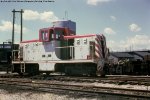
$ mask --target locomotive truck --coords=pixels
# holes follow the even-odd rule
[[[12,67],[12,71],[21,74],[27,73],[30,74],[38,74],[39,72],[48,74],[52,72],[57,72],[64,73],[67,75],[104,75],[104,67],[107,61],[108,57],[108,50],[106,46],[106,40],[104,35],[100,34],[98,34],[76,35],[76,26],[75,22],[68,20],[66,21],[57,21],[53,23],[53,27],[43,28],[39,30],[39,39],[26,41],[22,41],[19,45],[19,50],[14,50],[12,56],[13,54]]]

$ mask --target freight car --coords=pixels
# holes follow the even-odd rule
[[[11,49],[12,51],[11,46],[11,42],[3,42],[3,44],[0,44],[0,71],[7,71],[9,69],[10,71],[11,59],[11,54],[12,56]],[[19,45],[17,44],[15,44],[13,45],[14,49],[18,49]]]
[[[59,72],[64,73],[67,75],[104,75],[104,70],[103,70],[108,57],[108,50],[106,46],[106,40],[104,35],[100,34],[77,35],[76,36],[75,24],[76,23],[69,20],[65,21],[61,21],[55,22],[54,23],[53,27],[46,28],[43,28],[39,30],[39,39],[36,40],[22,41],[19,46],[19,50],[17,50],[13,51],[13,55],[17,55],[18,53],[18,56],[13,56],[12,65],[13,63],[12,70],[14,72],[16,72],[21,74],[26,73],[32,74],[36,74],[40,72],[43,72],[48,74],[52,72]]]
[[[109,65],[107,69],[107,74],[111,74],[116,75],[116,74],[123,75],[150,75],[150,54],[148,50],[142,51],[136,51],[120,52],[111,52],[109,58]]]

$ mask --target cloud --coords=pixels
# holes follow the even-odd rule
[[[12,25],[13,27],[12,22],[8,21],[6,21],[2,20],[0,26],[0,31],[3,32],[11,32],[12,30]],[[20,33],[20,28],[21,26],[17,24],[15,24],[15,31],[16,33]],[[24,27],[23,26],[23,30],[25,33],[28,29]]]
[[[130,31],[135,32],[139,32],[141,30],[141,26],[140,28],[137,24],[132,23],[134,24],[130,24],[129,27]]]
[[[58,17],[55,16],[54,13],[49,11],[50,12],[46,12],[46,11],[40,14],[41,15],[40,19],[47,22],[50,22],[58,20]]]
[[[96,6],[98,3],[104,3],[112,1],[113,0],[87,0],[87,4]]]
[[[116,33],[112,28],[108,27],[104,29],[104,33],[107,34],[111,35],[112,34],[116,34]]]
[[[110,17],[112,21],[116,21],[116,17],[114,16],[110,16]]]
[[[150,50],[150,46],[147,44],[150,44],[150,36],[144,35],[136,35],[133,37],[127,38],[127,39],[124,43],[127,48],[132,47],[134,49],[142,49],[149,48]]]
[[[26,20],[39,20],[47,22],[52,22],[58,20],[58,17],[53,13],[55,12],[49,11],[45,11],[41,13],[37,11],[29,10],[25,10],[23,15],[23,19]]]
[[[127,38],[124,40],[122,40],[118,42],[112,40],[106,41],[109,43],[107,43],[109,48],[110,48],[111,51],[124,51],[137,50],[150,49],[150,44],[149,46],[150,42],[150,36],[144,35],[139,35],[139,34],[132,37],[128,38]]]
[[[12,29],[12,23],[9,21],[1,21],[0,30],[1,31],[7,31],[11,29]]]
[[[108,47],[110,51],[114,51],[118,50],[118,48],[116,44],[118,43],[113,40],[107,40],[106,43],[107,43],[107,47]]]
[[[40,14],[36,11],[29,10],[25,10],[23,14],[23,19],[26,20],[35,20],[39,19]]]

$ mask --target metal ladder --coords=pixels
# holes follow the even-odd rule
[[[20,68],[21,66],[21,73],[25,73],[25,63],[21,63],[20,66],[21,64]]]

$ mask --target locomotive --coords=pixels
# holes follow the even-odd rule
[[[22,41],[19,45],[19,50],[13,50],[12,55],[13,55],[12,66],[12,71],[21,74],[27,73],[29,74],[33,74],[44,73],[49,74],[52,72],[58,72],[63,73],[67,75],[105,75],[104,70],[104,66],[106,65],[108,58],[108,49],[106,45],[106,39],[104,35],[102,34],[96,34],[80,35],[76,35],[76,23],[70,20],[65,20],[67,21],[59,21],[53,22],[53,27],[43,28],[39,30],[39,39],[26,41]]]

